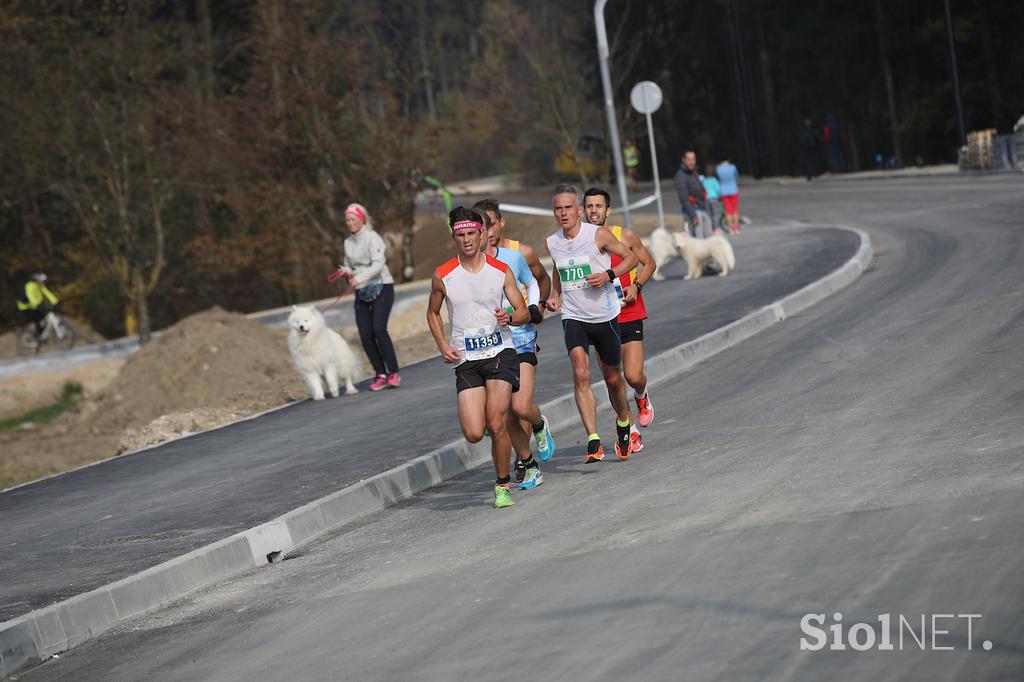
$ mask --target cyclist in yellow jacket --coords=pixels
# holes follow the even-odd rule
[[[41,337],[45,318],[48,311],[58,306],[59,300],[46,286],[47,278],[46,273],[36,272],[31,275],[29,281],[25,284],[23,296],[19,297],[18,308],[26,322],[34,322],[37,340]]]

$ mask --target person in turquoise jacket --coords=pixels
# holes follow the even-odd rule
[[[706,198],[713,227],[713,233],[721,233],[723,213],[721,198],[721,186],[719,181],[715,174],[715,165],[708,163],[705,169],[706,174],[701,177],[706,193]]]

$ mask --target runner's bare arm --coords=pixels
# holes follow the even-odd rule
[[[530,314],[520,288],[512,272],[509,268],[505,273],[504,292],[507,299],[514,310],[511,314],[502,308],[496,308],[495,312],[498,323],[504,325],[508,324],[517,325],[527,324],[530,320]]]
[[[615,254],[623,260],[613,269],[613,274],[617,277],[628,272],[638,265],[638,259],[635,253],[627,246],[618,240],[608,228],[598,227],[595,237],[595,242],[601,251]],[[611,280],[606,272],[604,273],[595,273],[587,277],[588,283],[592,286],[602,286]]]
[[[432,278],[432,282],[426,315],[428,326],[440,353],[446,363],[455,363],[461,358],[458,350],[452,346],[444,334],[444,324],[440,312],[446,295],[444,283],[435,271]]]
[[[557,269],[555,267],[554,274],[551,278],[551,286],[549,294],[544,303],[549,311],[555,312],[559,309],[561,301],[561,284]],[[548,251],[550,257],[550,252],[545,243],[545,247]]]
[[[628,303],[636,299],[637,293],[636,284],[645,285],[654,273],[656,269],[656,263],[639,237],[631,230],[627,228],[622,228],[622,240],[637,256],[639,263],[636,282],[623,289],[624,300]]]
[[[537,282],[540,292],[540,297],[541,301],[545,301],[549,297],[552,284],[552,281],[546,269],[540,261],[539,257],[533,248],[525,244],[520,243],[520,251],[530,268]]]

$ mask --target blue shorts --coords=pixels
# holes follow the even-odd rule
[[[531,323],[510,328],[512,332],[512,340],[517,354],[536,353],[537,330]]]

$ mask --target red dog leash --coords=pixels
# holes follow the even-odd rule
[[[321,310],[321,314],[325,313],[337,304],[342,298],[351,293],[356,287],[351,286],[340,293],[331,303]],[[336,270],[328,275],[326,278],[328,283],[334,283],[339,279],[347,275],[348,273],[342,270]]]

